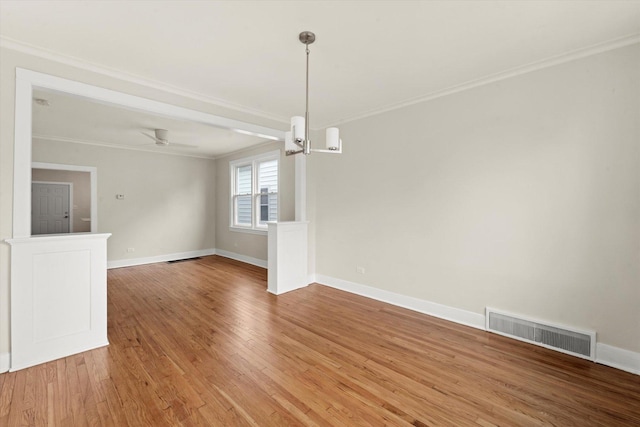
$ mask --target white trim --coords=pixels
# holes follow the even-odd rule
[[[14,169],[13,192],[13,238],[27,237],[31,236],[31,159],[32,137],[32,83],[27,79],[22,78],[16,69],[15,117],[14,144]]]
[[[108,346],[109,344],[108,340],[103,340],[93,344],[93,345],[86,347],[81,345],[61,350],[56,350],[49,353],[45,356],[32,358],[21,363],[15,363],[10,367],[10,372],[13,372],[45,363],[55,360],[103,347]]]
[[[280,194],[281,154],[280,150],[273,150],[271,151],[262,153],[246,157],[235,159],[229,161],[229,180],[230,184],[229,191],[229,231],[253,234],[267,235],[268,230],[267,226],[261,226],[258,219],[260,212],[258,204],[258,198],[261,194],[258,189],[259,174],[258,165],[263,162],[272,161],[277,161],[277,177],[278,191],[276,192],[277,216],[280,217]],[[236,168],[250,164],[252,176],[251,190],[252,210],[251,226],[247,226],[236,224],[236,206],[235,201],[236,193]]]
[[[284,140],[284,132],[282,131],[222,117],[210,114],[99,87],[16,67],[15,120],[14,147],[13,218],[13,237],[28,237],[31,233],[30,213],[31,209],[30,187],[31,183],[32,115],[32,95],[34,87],[52,90],[80,96],[124,107],[211,125],[274,140]]]
[[[38,169],[58,170],[80,172],[88,172],[90,177],[90,186],[91,198],[90,211],[91,233],[98,233],[98,222],[97,218],[98,208],[97,181],[97,168],[92,166],[85,166],[60,164],[41,162],[32,162],[31,167]]]
[[[216,255],[242,262],[263,268],[267,268],[267,260],[264,260],[240,254],[219,249],[216,249],[215,252]]]
[[[45,169],[58,170],[71,171],[82,172],[97,173],[97,167],[75,165],[61,164],[42,162],[32,162],[32,168]]]
[[[280,150],[277,149],[266,152],[236,159],[229,160],[230,165],[247,164],[251,163],[257,160],[259,161],[275,159],[276,160],[280,160],[281,154]]]
[[[576,60],[601,53],[635,44],[640,42],[640,35],[634,34],[584,48],[551,57],[522,66],[515,67],[511,69],[486,76],[433,92],[432,93],[379,108],[354,116],[346,118],[338,122],[326,124],[323,128],[332,127],[406,107],[464,91],[514,77]]]
[[[56,241],[60,242],[80,240],[90,240],[98,238],[108,239],[113,234],[109,233],[77,233],[73,234],[56,234],[31,236],[25,237],[4,239],[5,242],[12,246],[17,245],[41,243],[42,242]]]
[[[97,141],[81,140],[63,137],[42,135],[32,135],[33,140],[49,141],[70,143],[102,147],[135,151],[144,152],[150,152],[156,154],[176,156],[210,159],[215,159],[218,157],[201,154],[194,154],[161,150],[154,147],[149,148],[141,146],[136,146],[106,143]],[[259,145],[250,147],[248,149],[254,149]]]
[[[164,262],[190,258],[213,255],[217,253],[215,249],[205,249],[203,250],[199,250],[168,254],[142,258],[115,260],[107,261],[107,269],[111,269],[141,265]]]
[[[628,372],[638,375],[640,375],[640,353],[630,351],[601,343],[596,343],[596,362],[608,366]]]
[[[284,140],[284,131],[278,130],[215,115],[137,96],[50,75],[16,67],[16,79],[23,79],[29,82],[34,87],[65,92],[73,95],[77,95],[112,104],[119,106],[176,118],[210,125],[244,134],[251,135],[272,140]]]
[[[110,269],[157,263],[177,260],[205,256],[216,255],[264,268],[267,268],[267,261],[240,254],[219,249],[203,249],[205,250],[200,250],[177,253],[141,258],[132,259],[114,260],[107,262],[107,268]]]
[[[268,230],[267,228],[261,229],[263,228],[258,228],[244,227],[235,225],[230,225],[229,230],[233,232],[238,232],[251,234],[262,235],[266,236],[268,234]]]
[[[0,353],[0,373],[8,372],[10,368],[10,353],[6,352],[8,353]]]
[[[316,282],[331,287],[391,304],[436,317],[479,329],[485,330],[485,315],[471,312],[412,297],[407,296],[384,290],[344,280],[322,275],[316,275]]]
[[[78,58],[62,54],[43,48],[6,37],[0,35],[0,47],[5,48],[52,61],[114,78],[120,80],[178,95],[183,97],[200,101],[260,117],[284,123],[289,123],[289,117],[283,117],[276,115],[257,109],[247,107],[218,98],[208,96],[155,80],[129,73],[99,64],[94,63]]]
[[[317,278],[316,274],[309,273],[307,279],[309,285],[315,283],[321,284],[317,279]],[[311,270],[309,267],[308,270]],[[330,285],[325,285],[328,286]]]

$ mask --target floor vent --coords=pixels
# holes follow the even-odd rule
[[[596,333],[592,331],[580,331],[525,318],[486,307],[486,327],[488,331],[534,344],[590,360],[595,360],[595,345]]]
[[[183,259],[173,260],[167,261],[167,263],[176,263],[189,261],[202,259],[200,258],[202,257],[193,257],[191,258],[187,258]]]

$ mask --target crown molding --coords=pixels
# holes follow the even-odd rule
[[[478,87],[524,74],[536,71],[612,50],[640,43],[640,34],[633,34],[569,52],[551,57],[522,66],[515,67],[504,71],[468,81],[464,83],[433,92],[429,94],[370,110],[364,113],[347,118],[338,122],[330,123],[323,127],[331,127],[399,109],[409,106],[439,98]]]
[[[104,147],[110,148],[145,152],[157,154],[187,157],[200,158],[211,160],[216,159],[216,156],[212,156],[184,153],[172,152],[164,150],[164,147],[155,148],[150,146],[146,147],[133,146],[117,144],[111,144],[103,142],[82,140],[71,138],[54,136],[33,134],[31,138],[45,141],[49,141],[70,143]]]
[[[311,130],[318,130],[362,119],[453,94],[517,76],[627,46],[640,43],[640,33],[611,40],[551,57],[522,66],[515,67],[501,72],[475,79],[421,96],[377,108],[349,117],[338,122],[332,122]],[[0,47],[9,49],[111,77],[121,80],[152,88],[221,107],[288,124],[290,119],[212,97],[208,97],[198,93],[97,64],[74,57],[60,54],[56,52],[9,38],[0,36]]]
[[[215,160],[235,155],[244,152],[250,151],[274,142],[276,141],[266,141],[255,145],[230,152],[221,154],[216,156],[212,155],[203,155],[165,151],[167,149],[153,147],[151,146],[145,147],[133,146],[118,144],[114,144],[98,141],[82,140],[71,138],[46,135],[34,134],[31,138],[46,141],[50,141],[70,143],[104,147],[108,148],[138,151],[156,154],[177,156],[199,158],[210,160]]]
[[[0,47],[70,66],[114,78],[120,80],[155,89],[187,98],[259,117],[284,123],[288,123],[289,119],[260,110],[233,103],[222,99],[208,96],[162,82],[95,63],[40,47],[6,37],[0,35]]]

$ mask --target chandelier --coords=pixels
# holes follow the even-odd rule
[[[304,31],[299,34],[299,39],[301,43],[305,44],[306,48],[306,95],[305,116],[295,116],[291,118],[291,130],[285,133],[285,151],[287,156],[302,153],[307,155],[313,152],[342,153],[342,142],[339,136],[339,129],[335,127],[326,128],[326,149],[312,149],[309,134],[310,127],[309,122],[309,45],[313,43],[316,37],[314,33],[309,31]]]

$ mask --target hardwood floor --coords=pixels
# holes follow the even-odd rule
[[[625,372],[318,285],[276,297],[266,292],[266,270],[214,256],[199,260],[116,269],[108,272],[110,346],[0,376],[0,426],[44,425],[55,426],[107,425],[112,426],[270,426],[274,425],[335,426],[427,425],[450,426],[640,426],[640,377]]]

